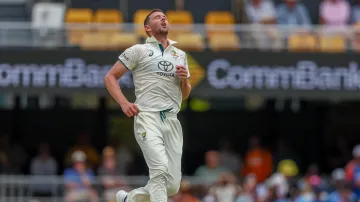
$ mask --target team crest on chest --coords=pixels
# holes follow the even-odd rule
[[[180,55],[174,50],[173,49],[170,53],[173,58],[173,59],[178,60],[180,57]]]

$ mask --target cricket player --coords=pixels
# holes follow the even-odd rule
[[[135,189],[128,193],[122,190],[116,193],[116,198],[117,202],[142,202],[146,201],[157,202],[166,202],[169,196],[175,195],[179,189],[181,178],[181,162],[183,141],[182,128],[177,116],[180,109],[182,100],[187,99],[191,90],[191,86],[188,80],[190,76],[188,68],[187,57],[185,53],[173,46],[176,42],[168,39],[169,24],[166,15],[160,10],[153,10],[146,18],[144,22],[144,27],[145,31],[149,37],[144,44],[138,44],[131,47],[126,50],[119,56],[118,60],[105,77],[105,84],[109,92],[112,96],[119,104],[125,114],[129,117],[134,116],[134,129],[135,137],[142,151],[149,170],[150,178],[146,186],[141,188]],[[136,101],[133,103],[129,102],[123,94],[118,84],[118,79],[129,70],[132,71],[135,88]]]

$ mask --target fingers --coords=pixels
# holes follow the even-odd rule
[[[185,69],[180,69],[175,72],[177,73],[187,73],[187,70]]]
[[[187,69],[183,66],[176,66],[176,70],[177,72],[180,71],[178,72],[187,71]]]
[[[139,114],[140,110],[139,109],[135,104],[130,104],[132,105],[129,105],[126,111],[123,112],[129,117],[131,117]]]
[[[187,79],[187,75],[179,75],[178,77],[181,79]]]
[[[187,71],[180,71],[182,72],[177,72],[176,74],[179,78],[183,79],[187,78],[188,74]]]
[[[137,113],[137,115],[140,111],[138,107],[136,107],[138,106],[134,104],[134,108],[136,109]]]
[[[130,117],[134,116],[134,114],[131,110],[130,108],[129,108],[126,113],[127,116]]]
[[[130,107],[130,111],[133,113],[131,114],[138,115],[138,111],[136,110],[134,105]]]
[[[183,66],[180,65],[175,67],[178,69],[176,71],[176,75],[181,79],[186,79],[188,75],[188,73],[187,69]]]

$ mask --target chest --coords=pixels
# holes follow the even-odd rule
[[[163,49],[160,47],[156,45],[151,45],[153,46],[149,46],[146,53],[141,59],[138,66],[138,72],[142,74],[155,74],[159,76],[175,77],[176,67],[176,66],[181,65],[185,65],[185,55],[176,50],[174,47],[168,47],[167,49]]]
[[[264,3],[263,3],[256,7],[255,6],[251,6],[249,9],[252,16],[253,15],[254,18],[257,18],[268,17],[272,15],[271,8],[270,10],[269,6]]]
[[[323,11],[325,13],[323,13],[326,17],[330,17],[335,18],[341,16],[343,16],[344,13],[346,13],[346,9],[345,7],[347,6],[342,6],[344,5],[339,3],[337,4],[329,4],[325,5]]]

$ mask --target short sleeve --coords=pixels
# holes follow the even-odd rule
[[[140,49],[139,45],[135,45],[125,50],[118,58],[119,60],[127,69],[132,70],[136,67],[139,61],[141,53],[140,54],[141,49]]]
[[[64,172],[64,179],[65,183],[69,183],[74,181],[74,176],[70,169],[66,169]]]
[[[184,61],[185,59],[184,64],[186,65],[184,65],[188,72],[188,74],[187,78],[190,78],[190,70],[189,69],[187,56],[185,53],[185,57]]]

